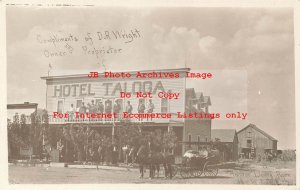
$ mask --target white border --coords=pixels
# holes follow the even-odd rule
[[[299,110],[300,105],[299,100],[300,95],[299,90],[300,79],[299,75],[300,69],[300,59],[299,55],[300,51],[300,40],[299,36],[300,32],[300,0],[172,0],[163,0],[131,0],[127,1],[115,0],[108,1],[108,0],[97,1],[93,0],[78,1],[70,0],[51,0],[47,1],[27,0],[9,0],[2,1],[0,0],[0,39],[1,43],[0,54],[0,62],[1,66],[0,73],[0,92],[2,92],[0,96],[0,141],[0,189],[20,189],[24,190],[28,189],[32,190],[37,189],[70,189],[74,190],[79,189],[95,189],[99,190],[99,188],[114,189],[151,189],[154,187],[158,189],[179,189],[183,188],[196,189],[200,188],[213,190],[216,189],[250,189],[300,189],[300,181],[299,177],[300,165],[299,167],[300,155],[298,150],[297,153],[297,186],[243,185],[231,185],[217,184],[213,185],[193,184],[159,184],[155,185],[145,184],[93,184],[67,185],[63,184],[53,185],[8,185],[7,148],[6,112],[7,99],[6,66],[6,53],[5,8],[6,4],[18,4],[22,6],[39,6],[36,4],[47,6],[67,4],[78,5],[119,6],[125,6],[140,7],[144,6],[177,7],[185,6],[208,7],[294,7],[294,13],[295,58],[296,110],[296,136],[300,139],[299,130],[297,127],[300,121]],[[297,138],[297,149],[299,150],[299,141]]]

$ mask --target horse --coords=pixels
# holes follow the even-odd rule
[[[172,165],[171,165],[174,158],[175,157],[167,152],[155,152],[155,151],[150,154],[150,164],[152,168],[153,176],[155,175],[155,171],[157,171],[157,177],[159,177],[160,167],[161,163],[163,166],[164,170],[165,178],[171,178],[173,177],[172,172]]]
[[[144,168],[145,166],[149,166],[149,178],[154,178],[155,174],[156,170],[157,171],[157,175],[155,176],[159,177],[160,167],[162,163],[164,168],[165,174],[166,179],[167,177],[172,178],[172,169],[171,165],[173,156],[166,153],[161,153],[163,152],[156,151],[150,148],[150,144],[149,142],[149,146],[143,145],[140,146],[136,152],[136,159],[133,161],[139,164],[140,176],[140,178],[143,178],[144,174]],[[132,149],[129,154],[132,157],[135,152],[133,150],[135,149]]]
[[[137,151],[136,154],[134,162],[138,163],[139,164],[140,178],[143,178],[144,174],[144,166],[149,165],[149,168],[150,172],[149,176],[150,178],[154,177],[152,175],[152,168],[150,162],[149,153],[150,153],[148,148],[145,145],[141,145]]]

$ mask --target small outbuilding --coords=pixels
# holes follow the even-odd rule
[[[239,140],[239,153],[241,157],[246,158],[254,158],[258,156],[262,157],[266,154],[270,153],[273,154],[277,154],[277,143],[278,141],[273,137],[264,131],[260,129],[255,125],[253,124],[249,124],[244,128],[237,132]]]
[[[212,141],[216,143],[220,143],[222,151],[221,149],[221,151],[223,155],[223,161],[234,161],[238,159],[238,142],[239,142],[236,130],[234,129],[213,129],[211,132],[211,137]]]

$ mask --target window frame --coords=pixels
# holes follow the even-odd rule
[[[160,112],[163,113],[169,113],[169,99],[165,98],[161,98],[160,105]],[[166,106],[163,107],[162,104],[164,99],[165,100],[167,101]],[[161,109],[166,108],[166,112],[162,112],[164,111]]]
[[[75,101],[76,99],[75,103],[76,101],[76,111],[78,112],[80,108],[80,107],[81,106],[80,104],[78,108],[77,105],[77,101],[81,101],[81,104],[82,104],[83,101],[84,103],[84,99],[82,98],[76,98]]]
[[[64,113],[64,109],[65,111],[64,107],[65,103],[65,99],[63,98],[59,98],[57,99],[56,110],[58,113]],[[58,108],[58,104],[61,100],[62,104],[62,110],[63,111],[59,112]]]

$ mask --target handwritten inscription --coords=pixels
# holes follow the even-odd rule
[[[86,56],[94,57],[98,59],[103,58],[104,55],[116,55],[120,54],[124,52],[127,44],[130,44],[139,39],[142,38],[141,31],[136,28],[131,29],[105,30],[93,32],[87,32],[82,35],[77,35],[70,33],[64,33],[60,31],[56,33],[43,34],[36,34],[36,40],[38,44],[42,45],[42,56],[49,59],[57,57],[63,57],[70,56],[75,53],[80,53]]]
[[[100,55],[107,54],[118,54],[122,52],[122,49],[120,48],[113,48],[109,46],[110,47],[103,47],[99,49],[94,48],[96,47],[90,48],[87,46],[82,46],[82,48],[83,52],[87,55],[92,55],[97,57],[98,59]]]
[[[93,37],[93,34],[91,33],[87,33],[84,39],[87,42],[91,45],[93,45],[96,39],[97,40],[101,41],[104,40],[121,40],[125,43],[130,43],[134,41],[136,39],[141,38],[141,35],[139,30],[137,29],[133,29],[128,31],[124,30],[120,30],[110,31],[109,30],[98,32],[96,33],[97,37],[98,38]]]
[[[50,34],[48,37],[44,38],[39,34],[37,36],[37,41],[42,44],[51,44],[55,47],[57,47],[58,42],[59,43],[68,42],[76,42],[78,41],[78,37],[76,36],[72,36],[74,35],[70,34],[66,36],[61,36],[57,34]]]

